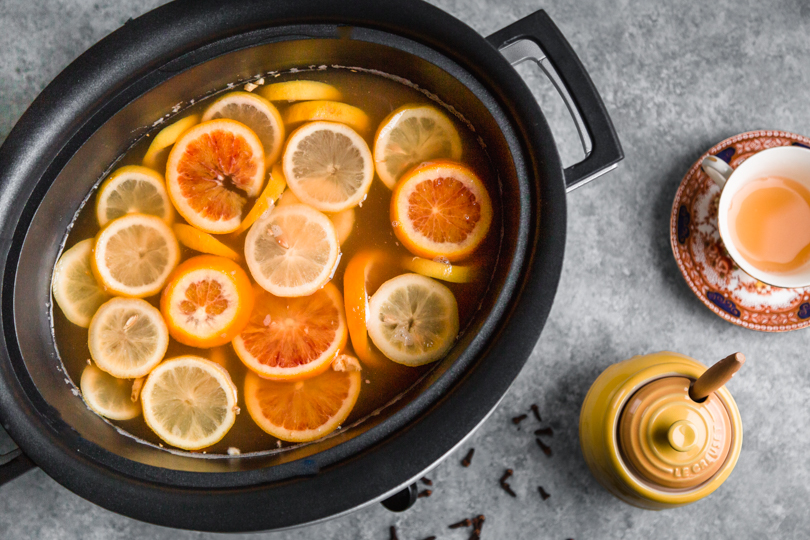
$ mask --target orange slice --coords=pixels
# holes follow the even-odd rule
[[[140,214],[128,214],[111,222],[97,234],[92,253],[91,264],[93,273],[107,293],[130,297],[147,297],[158,293],[179,261],[180,253],[178,242],[171,228],[161,218]]]
[[[371,153],[364,139],[348,126],[333,122],[311,122],[291,133],[283,157],[283,171],[289,187],[302,202],[324,212],[339,212],[358,205],[365,200],[373,179],[374,169]]]
[[[296,297],[311,295],[330,280],[336,268],[339,258],[339,244],[334,225],[325,215],[306,205],[301,204],[280,207],[264,214],[250,229],[245,240],[245,258],[252,276],[260,286],[274,295],[284,297]]]
[[[292,382],[283,382],[264,379],[253,373],[248,373],[245,382],[245,402],[249,414],[262,430],[279,439],[291,442],[306,442],[318,439],[337,429],[348,417],[358,398],[361,386],[361,376],[357,360],[341,354],[334,367],[313,378]]]
[[[370,126],[370,120],[368,116],[363,110],[351,105],[336,101],[319,100],[296,103],[288,108],[283,116],[284,121],[288,126],[311,121],[328,121],[341,123],[361,132],[367,132]]]
[[[322,289],[308,297],[292,298],[278,298],[258,288],[256,295],[256,303],[247,326],[233,341],[234,350],[246,366],[263,377],[275,380],[295,380],[311,377],[323,372],[346,344],[347,332],[341,294],[333,284],[329,283]]]
[[[174,144],[184,132],[200,122],[200,115],[194,114],[179,120],[161,130],[152,141],[143,159],[143,166],[156,170],[159,168],[159,159],[161,152]]]
[[[274,163],[279,157],[285,137],[285,131],[281,116],[275,106],[266,99],[250,92],[237,91],[226,94],[215,101],[205,112],[202,118],[203,122],[219,118],[228,118],[242,123],[254,131],[262,142],[265,153],[265,163],[267,167]]]
[[[301,80],[288,81],[270,84],[263,87],[256,91],[269,101],[285,101],[328,100],[338,101],[342,99],[342,94],[338,89],[331,85],[317,81]]]
[[[238,253],[221,242],[211,235],[203,232],[189,225],[183,224],[175,224],[172,228],[179,242],[183,245],[193,250],[204,253],[226,257],[236,261],[241,260]]]
[[[477,267],[473,266],[461,266],[434,260],[430,260],[418,257],[404,256],[402,259],[402,267],[410,271],[429,277],[449,282],[458,283],[467,283],[472,281],[477,276]]]
[[[217,234],[234,232],[242,222],[242,212],[248,198],[259,196],[265,176],[265,159],[262,143],[255,133],[242,123],[224,118],[201,123],[184,133],[173,147],[168,159],[166,177],[169,196],[176,209],[190,224],[205,232]]]
[[[450,161],[439,160],[426,163],[414,169],[401,178],[394,190],[391,203],[391,218],[396,236],[412,254],[431,259],[440,258],[444,262],[452,262],[462,259],[474,251],[485,238],[492,221],[492,204],[487,190],[479,178],[464,165]]]
[[[248,276],[240,266],[229,259],[208,255],[201,255],[187,260],[175,269],[161,297],[161,311],[166,321],[170,335],[181,343],[195,347],[208,348],[228,343],[246,327],[254,304],[254,295]]]
[[[272,209],[276,201],[280,198],[286,187],[286,180],[283,174],[282,168],[280,163],[275,163],[272,168],[269,180],[264,190],[258,198],[248,214],[244,219],[239,227],[234,231],[233,235],[238,235],[246,230],[263,214],[267,211]]]

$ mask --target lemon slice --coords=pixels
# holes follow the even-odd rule
[[[240,122],[252,130],[259,138],[263,146],[265,154],[265,166],[270,167],[279,157],[285,137],[285,130],[281,116],[275,106],[266,99],[258,95],[248,92],[239,91],[229,93],[218,99],[204,112],[202,122],[215,119],[226,118]]]
[[[111,222],[97,235],[92,257],[92,267],[95,275],[109,293],[131,297],[146,297],[158,293],[179,261],[180,255],[178,242],[171,229],[165,222],[158,218],[141,214],[129,214]]]
[[[54,298],[67,319],[76,325],[87,328],[98,307],[108,300],[109,296],[98,283],[92,272],[91,265],[91,255],[95,239],[88,239],[78,243],[63,253],[55,267],[52,288]]]
[[[236,261],[240,261],[240,257],[238,253],[221,242],[211,235],[203,232],[189,225],[179,223],[172,226],[172,230],[181,244],[193,250],[203,253],[211,254],[226,257]]]
[[[283,158],[283,171],[289,187],[302,202],[324,212],[339,212],[360,204],[366,197],[373,179],[374,171],[370,150],[362,137],[349,127],[342,124],[331,122],[313,122],[303,126],[291,134]]]
[[[389,189],[393,189],[398,180],[404,172],[425,161],[441,158],[460,160],[462,148],[459,134],[449,118],[435,107],[424,105],[406,105],[394,111],[382,122],[375,137],[374,148],[374,158],[376,171],[380,178]]]
[[[287,101],[324,100],[331,100],[338,101],[342,99],[342,94],[338,89],[331,85],[316,81],[300,80],[269,84],[256,91],[269,101]]]
[[[137,378],[147,375],[163,358],[168,346],[169,338],[168,329],[159,311],[144,300],[118,297],[110,300],[101,306],[93,317],[89,328],[88,345],[91,356],[100,369],[117,378]]]
[[[448,262],[443,262],[436,260],[431,260],[418,257],[406,256],[402,258],[402,266],[409,271],[439,280],[456,283],[467,283],[475,279],[477,272],[477,268],[473,266],[469,266],[455,265]]]
[[[368,332],[374,344],[392,361],[409,366],[420,366],[434,361],[444,356],[452,347],[459,330],[458,306],[453,293],[445,286],[430,278],[415,274],[403,274],[385,282],[369,300]]]
[[[96,213],[99,223],[102,227],[111,221],[130,213],[139,213],[157,216],[168,223],[172,222],[174,212],[167,193],[163,176],[148,167],[134,166],[126,166],[116,170],[101,185],[96,201]]]
[[[238,410],[237,403],[237,390],[226,370],[214,362],[196,356],[188,355],[167,360],[151,372],[141,392],[144,418],[148,426],[166,443],[187,450],[198,450],[212,445],[221,440],[234,424]]]
[[[286,297],[306,296],[312,294],[330,280],[337,264],[339,253],[339,242],[334,226],[327,216],[308,206],[301,204],[280,207],[262,216],[250,229],[245,239],[245,259],[255,281],[263,288],[275,296]]]
[[[84,370],[81,377],[80,387],[84,400],[91,409],[101,416],[114,420],[129,420],[141,415],[141,405],[131,400],[132,380],[119,379],[108,374],[93,365],[89,365]]]
[[[328,121],[341,123],[361,132],[367,132],[370,126],[370,117],[360,108],[337,101],[320,100],[318,101],[308,101],[294,104],[288,108],[283,116],[284,121],[288,126],[311,121]]]
[[[348,238],[352,232],[356,218],[355,209],[352,208],[336,213],[326,213],[327,217],[332,221],[338,235],[338,239],[341,246]],[[287,206],[295,204],[302,204],[301,202],[289,188],[282,195],[276,206]]]
[[[166,127],[159,132],[153,140],[143,158],[143,165],[149,168],[157,170],[158,166],[158,158],[161,152],[175,143],[183,133],[195,125],[200,122],[200,116],[195,114],[184,118]]]

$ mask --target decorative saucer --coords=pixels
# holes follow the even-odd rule
[[[810,148],[810,139],[800,135],[778,131],[753,131],[734,136],[719,143],[698,159],[681,182],[673,203],[670,226],[671,243],[675,259],[689,287],[708,308],[727,321],[746,328],[767,332],[785,332],[810,326],[810,287],[789,289],[773,287],[757,280],[740,269],[728,255],[717,228],[717,216],[720,188],[702,171],[700,164],[707,155],[713,155],[725,161],[734,169],[754,153],[772,147],[794,145]]]

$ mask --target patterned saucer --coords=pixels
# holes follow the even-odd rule
[[[754,131],[734,136],[714,146],[692,166],[680,184],[673,203],[670,227],[671,243],[675,259],[689,287],[708,308],[727,321],[746,328],[767,332],[785,332],[810,326],[810,287],[789,289],[772,287],[753,278],[738,267],[729,256],[720,237],[717,226],[718,203],[721,190],[699,167],[705,155],[713,155],[725,161],[734,169],[751,155],[767,148],[792,145],[810,148],[810,139],[799,135],[778,131]]]

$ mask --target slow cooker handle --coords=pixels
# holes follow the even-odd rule
[[[581,139],[586,156],[584,160],[565,169],[566,190],[570,191],[614,169],[624,156],[620,142],[600,96],[584,67],[566,39],[544,10],[539,10],[487,37],[488,41],[514,66],[525,61],[534,61],[541,68],[560,94],[574,120]]]
[[[15,448],[0,456],[0,486],[14,479],[28,471],[36,467],[36,466],[19,448]]]

